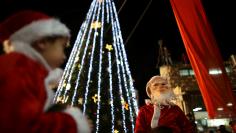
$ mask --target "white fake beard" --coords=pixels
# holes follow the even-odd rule
[[[168,90],[164,93],[162,93],[158,96],[152,96],[152,99],[151,100],[153,104],[164,105],[171,105],[175,104],[171,101],[175,100],[176,96],[175,98],[175,95],[171,89],[169,90]]]

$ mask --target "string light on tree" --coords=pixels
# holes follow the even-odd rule
[[[88,115],[89,118],[92,119],[94,127],[94,132],[106,133],[109,132],[116,133],[120,132],[125,133],[133,133],[135,120],[138,110],[137,101],[133,85],[133,81],[129,67],[122,37],[117,13],[114,2],[110,0],[93,0],[90,7],[85,20],[81,26],[69,58],[67,63],[54,100],[56,102],[62,101],[71,106],[79,106],[83,111],[84,115]]]

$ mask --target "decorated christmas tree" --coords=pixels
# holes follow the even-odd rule
[[[107,133],[112,132],[119,133],[128,132],[126,133],[134,132],[135,119],[138,109],[136,96],[132,78],[128,63],[121,32],[116,9],[115,4],[112,0],[93,0],[84,22],[81,27],[66,66],[55,97],[54,102],[66,104],[80,107],[84,114],[88,116],[93,122],[94,127],[93,132]]]

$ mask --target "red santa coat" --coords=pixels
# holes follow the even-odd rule
[[[61,112],[45,113],[44,108],[47,98],[47,93],[45,87],[45,78],[47,77],[48,73],[44,66],[29,58],[22,54],[16,53],[10,53],[0,57],[0,107],[1,105],[0,114],[0,132],[3,133],[52,133],[77,133],[77,128],[76,123],[73,118],[69,115]]]
[[[192,133],[194,132],[193,128],[191,124],[183,112],[178,106],[174,105],[175,106],[163,106],[163,109],[161,109],[160,117],[159,119],[158,126],[164,126],[168,127],[172,129],[173,133]],[[153,105],[144,105],[144,106],[140,108],[136,121],[135,133],[150,133],[151,131],[151,122],[153,115],[154,110]]]

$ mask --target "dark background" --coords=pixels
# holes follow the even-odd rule
[[[145,86],[150,77],[155,74],[159,74],[159,70],[155,68],[157,62],[158,52],[158,45],[157,43],[159,39],[163,39],[164,43],[167,47],[171,54],[172,59],[174,62],[178,62],[182,61],[181,56],[185,51],[184,46],[173,15],[169,0],[115,0],[117,10],[120,10],[119,15],[120,23],[127,54],[132,76],[135,81],[135,88],[139,90],[140,104],[143,104],[143,99],[147,98],[145,90]],[[9,15],[19,10],[26,9],[32,9],[42,11],[48,14],[59,18],[71,29],[72,37],[71,43],[73,43],[81,25],[85,17],[92,0],[1,0],[0,3],[1,10],[0,15],[0,22]],[[224,60],[228,60],[231,54],[236,54],[235,40],[236,36],[235,32],[236,32],[235,19],[236,7],[233,7],[233,0],[201,0],[217,41]],[[68,56],[70,51],[68,48]]]

